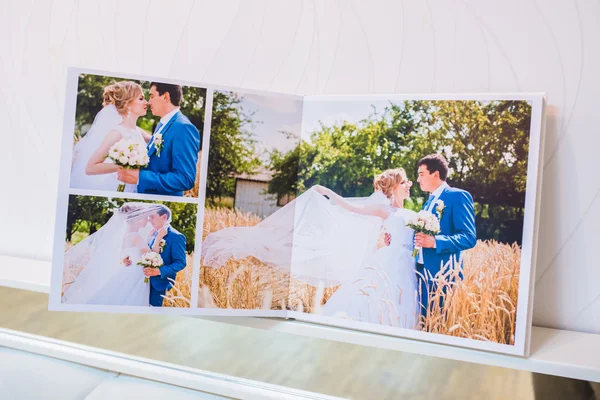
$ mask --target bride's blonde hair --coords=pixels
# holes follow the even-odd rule
[[[103,106],[111,104],[115,105],[118,113],[122,115],[126,114],[130,102],[143,93],[142,87],[137,83],[130,81],[120,81],[107,86],[104,88],[103,99]]]
[[[395,168],[386,170],[376,176],[375,175],[373,186],[374,184],[374,190],[383,192],[388,199],[392,197],[394,188],[401,182],[407,178],[406,171],[402,168]]]

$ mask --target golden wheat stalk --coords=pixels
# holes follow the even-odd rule
[[[426,318],[420,320],[419,329],[435,333],[513,345],[514,339],[518,295],[521,248],[517,245],[508,245],[492,241],[478,241],[474,248],[464,252],[462,269],[451,263],[444,266],[442,274],[434,277],[429,274],[424,278],[436,283],[436,290],[429,294],[429,302],[433,305]],[[229,307],[235,309],[265,309],[269,303],[271,309],[301,310],[307,313],[317,313],[339,287],[315,287],[299,281],[281,270],[265,264],[251,256],[241,260],[230,260],[218,270],[201,265],[200,282],[203,295],[199,297],[199,306],[213,305],[222,308]],[[227,227],[236,226],[255,226],[261,219],[252,214],[224,208],[205,209],[203,236]],[[381,321],[386,324],[390,317],[382,309]],[[464,275],[462,280],[458,279],[460,271]],[[443,298],[443,308],[438,304]]]

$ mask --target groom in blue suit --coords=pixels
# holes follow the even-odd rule
[[[421,312],[424,317],[427,313],[428,303],[428,293],[435,291],[437,284],[422,277],[433,278],[450,259],[458,261],[462,251],[475,247],[476,241],[476,234],[474,205],[472,197],[467,191],[450,187],[446,182],[448,174],[448,163],[442,155],[432,154],[421,159],[418,163],[418,182],[422,191],[431,193],[422,208],[435,214],[440,221],[440,234],[433,236],[418,232],[415,236],[415,245],[421,248],[417,256],[417,266],[419,290],[421,294]]]
[[[144,272],[145,276],[150,277],[150,296],[149,301],[151,306],[156,307],[162,307],[163,299],[167,291],[171,289],[179,271],[185,268],[187,264],[186,255],[186,237],[168,224],[171,219],[170,211],[167,209],[160,209],[150,217],[150,222],[155,231],[148,245],[152,248],[159,232],[163,228],[167,230],[167,234],[164,237],[165,245],[160,254],[163,260],[163,265],[159,268],[144,268]]]
[[[149,165],[142,170],[130,169],[120,169],[118,173],[118,179],[123,182],[137,185],[138,193],[178,196],[183,196],[183,192],[194,187],[201,136],[198,130],[179,109],[183,95],[181,86],[170,84],[153,82],[150,86],[149,104],[153,115],[161,118],[147,147],[149,158]]]

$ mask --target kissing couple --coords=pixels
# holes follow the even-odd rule
[[[90,129],[74,146],[71,173],[71,188],[111,191],[117,191],[120,185],[125,184],[124,192],[177,196],[183,196],[183,192],[195,186],[197,164],[201,138],[198,130],[180,110],[183,93],[182,86],[156,82],[150,83],[149,100],[145,99],[142,87],[133,81],[121,81],[104,87],[103,96],[103,108],[98,112]],[[149,159],[148,165],[142,169],[124,168],[115,164],[109,157],[109,152],[112,147],[123,139],[132,144],[137,145],[137,149]],[[138,119],[146,115],[148,105],[153,115],[161,118],[152,136],[137,126]]]
[[[171,226],[172,214],[169,208],[161,204],[129,202],[117,209],[107,223],[94,233],[65,252],[63,281],[72,282],[65,291],[62,302],[69,304],[83,304],[145,306],[161,307],[166,293],[173,285],[177,277],[177,273],[186,267],[186,237]],[[162,259],[162,266],[157,268],[143,267],[138,264],[146,253],[158,253]]]

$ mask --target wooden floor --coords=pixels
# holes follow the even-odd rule
[[[39,293],[0,287],[0,326],[6,328],[181,365],[294,388],[353,399],[533,399],[531,373],[416,355],[260,330],[187,317],[83,313],[47,312],[47,295]]]

